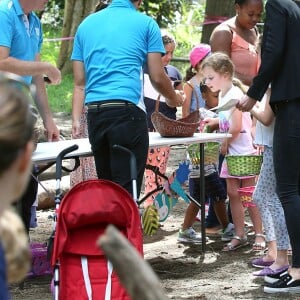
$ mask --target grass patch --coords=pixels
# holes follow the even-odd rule
[[[47,86],[47,90],[50,106],[53,112],[63,112],[70,113],[71,111],[71,107],[73,88],[73,76],[72,74],[68,74],[63,77],[60,85],[49,85]]]

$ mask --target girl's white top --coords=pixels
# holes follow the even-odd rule
[[[257,145],[262,145],[270,147],[274,146],[273,145],[273,136],[274,132],[275,118],[274,118],[271,124],[268,126],[263,125],[260,121],[257,120],[256,126],[254,143]],[[267,96],[265,94],[263,98],[261,101],[262,108],[263,107],[264,107],[267,100]]]
[[[249,112],[242,112],[242,125],[240,133],[228,146],[228,154],[233,155],[246,155],[255,153],[255,149],[253,145],[253,140],[251,135],[252,121],[251,116]],[[232,115],[236,107],[234,107],[228,110],[219,112],[219,127],[221,132],[228,132],[228,129],[232,126]],[[222,105],[227,102],[231,99],[241,99],[244,94],[243,94],[242,90],[238,87],[233,85],[223,97],[219,93],[219,105]]]

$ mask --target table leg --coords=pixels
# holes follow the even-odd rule
[[[206,237],[205,218],[205,186],[204,167],[204,143],[200,143],[199,145],[200,149],[200,193],[201,213],[201,224],[202,244],[202,252],[205,253],[206,249]]]

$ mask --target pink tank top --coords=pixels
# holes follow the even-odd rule
[[[249,43],[240,36],[233,30],[231,29],[233,35],[231,49],[231,58],[235,66],[235,69],[237,73],[250,75],[255,76],[257,72],[260,65],[260,56],[255,46]]]

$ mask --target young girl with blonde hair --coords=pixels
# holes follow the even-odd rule
[[[232,136],[223,141],[221,145],[221,154],[226,155],[226,154],[243,155],[254,154],[256,151],[254,147],[251,132],[252,124],[252,120],[249,112],[243,113],[234,107],[224,111],[220,111],[217,119],[205,119],[205,122],[212,127],[219,127],[220,131],[231,133]],[[205,84],[213,91],[219,91],[219,105],[225,104],[232,99],[241,99],[244,94],[243,87],[240,82],[234,79],[234,66],[230,58],[226,54],[219,52],[215,52],[205,59],[202,63],[202,71],[205,78]],[[240,187],[251,186],[255,185],[255,176],[238,177],[229,175],[225,158],[222,165],[220,177],[226,178],[227,189],[235,231],[235,235],[229,243],[225,245],[223,251],[232,251],[248,244],[247,237],[244,226],[245,222],[244,208],[242,204],[238,190]],[[248,208],[251,219],[253,223],[255,234],[255,241],[253,246],[253,250],[257,250],[258,246],[264,246],[265,242],[262,232],[262,221],[257,207]]]

